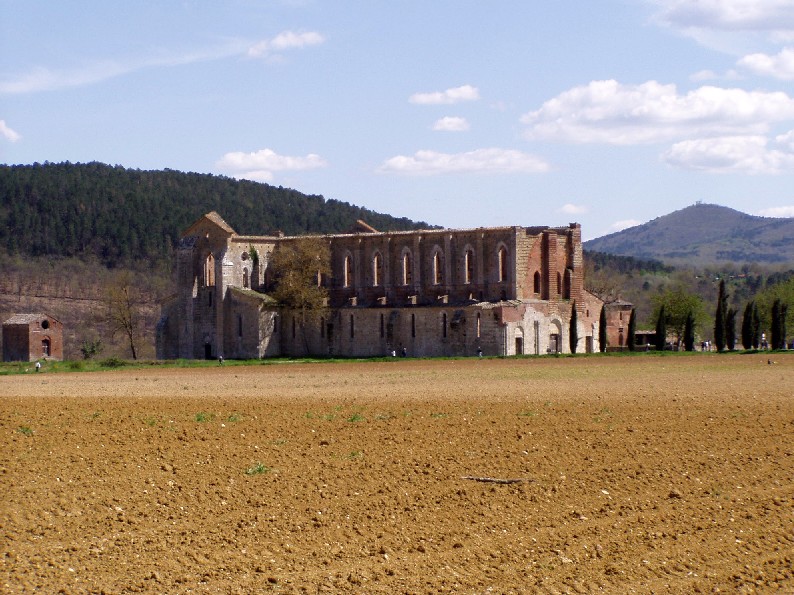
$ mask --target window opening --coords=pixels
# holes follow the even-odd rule
[[[352,283],[352,256],[348,254],[344,257],[343,276],[343,283],[344,287],[350,287]]]
[[[503,282],[507,281],[508,276],[507,265],[507,251],[505,247],[500,247],[498,254],[498,278],[499,282]]]
[[[465,253],[464,259],[465,273],[465,284],[471,284],[474,276],[474,255],[472,250],[468,249]]]
[[[410,285],[412,282],[412,265],[411,256],[410,252],[406,251],[403,255],[403,285]]]
[[[376,252],[373,257],[372,266],[373,264],[373,286],[380,286],[382,282],[382,257],[380,253]]]
[[[214,257],[212,253],[209,253],[206,258],[204,262],[204,285],[208,287],[215,286],[215,274]]]

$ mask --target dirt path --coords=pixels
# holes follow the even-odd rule
[[[794,592],[794,354],[769,365],[763,356],[730,356],[424,361],[235,367],[0,377],[0,583],[2,592],[151,593],[353,592],[358,593],[589,593]],[[512,483],[476,481],[466,477],[522,480]]]

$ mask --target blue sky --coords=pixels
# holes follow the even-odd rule
[[[0,0],[0,163],[97,161],[142,169],[174,169],[262,181],[448,227],[582,224],[586,240],[704,201],[763,216],[794,216],[794,0],[389,0],[72,1]]]

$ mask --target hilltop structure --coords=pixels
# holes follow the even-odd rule
[[[183,233],[176,253],[176,293],[164,303],[157,331],[157,358],[260,358],[274,356],[326,355],[364,357],[406,353],[410,356],[499,355],[568,353],[572,308],[577,308],[577,352],[598,351],[598,320],[602,302],[583,288],[583,263],[580,224],[557,228],[515,226],[458,230],[440,229],[380,233],[361,221],[348,233],[319,236],[329,244],[332,274],[319,280],[328,292],[327,306],[302,328],[298,313],[281,306],[267,294],[275,287],[270,255],[300,237],[238,235],[215,211],[200,218]]]

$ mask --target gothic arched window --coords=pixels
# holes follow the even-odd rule
[[[348,254],[344,256],[343,271],[343,287],[350,287],[352,284],[352,267],[353,269],[352,256]]]
[[[501,246],[498,251],[497,257],[498,263],[498,282],[506,282],[508,279],[508,258],[507,249],[503,246]]]
[[[439,285],[443,283],[443,261],[442,254],[440,250],[436,250],[433,255],[433,282],[435,285]]]
[[[402,260],[402,285],[411,285],[413,276],[412,265],[412,259],[410,250],[406,249],[403,253]]]
[[[470,248],[466,250],[464,256],[464,281],[467,285],[473,282],[474,274],[474,252]]]
[[[375,252],[373,256],[372,263],[372,272],[373,286],[379,286],[382,284],[383,274],[383,258],[379,252]]]

